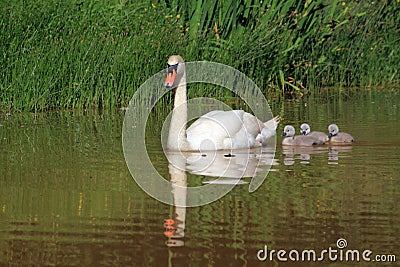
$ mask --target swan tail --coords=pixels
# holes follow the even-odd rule
[[[264,123],[264,128],[267,128],[276,130],[277,127],[280,121],[280,117],[279,115],[271,119]]]

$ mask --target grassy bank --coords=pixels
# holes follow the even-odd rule
[[[239,69],[248,75],[268,94],[279,96],[292,93],[297,96],[308,93],[317,93],[321,87],[338,86],[344,87],[359,86],[399,86],[400,52],[398,46],[400,35],[400,4],[399,0],[365,1],[274,1],[217,1],[205,0],[193,1],[171,0],[146,1],[142,0],[110,1],[55,0],[39,1],[4,0],[0,4],[0,80],[0,109],[35,110],[93,107],[113,108],[126,105],[137,88],[147,79],[165,67],[166,58],[171,54],[181,54],[187,61],[202,60],[217,61]],[[203,94],[213,94],[207,88]]]

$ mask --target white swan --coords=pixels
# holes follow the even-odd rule
[[[168,62],[168,71],[165,86],[169,88],[177,84],[174,100],[174,108],[172,114],[167,144],[168,150],[183,151],[188,151],[236,149],[250,148],[259,146],[269,138],[275,135],[276,128],[279,122],[278,116],[264,123],[260,121],[257,117],[242,110],[233,110],[229,111],[217,110],[212,111],[202,116],[198,119],[186,130],[187,116],[187,103],[186,70],[184,62],[181,56],[174,55],[169,57]]]

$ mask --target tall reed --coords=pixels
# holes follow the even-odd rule
[[[113,0],[95,1],[60,0],[34,1],[5,0],[0,3],[0,109],[35,110],[101,107],[112,108],[126,105],[138,87],[147,79],[165,67],[166,58],[171,54],[181,54],[187,61],[202,60],[218,61],[239,69],[248,75],[268,94],[279,96],[293,95],[298,97],[308,93],[317,93],[322,86],[370,86],[399,84],[398,72],[400,59],[398,47],[400,18],[400,3],[396,1],[359,1],[291,0],[287,1],[269,0],[264,1],[252,0],[233,1],[211,0],[188,1],[178,0],[160,0],[156,1],[134,0],[117,1]],[[211,95],[220,97],[231,96],[230,91],[213,89],[209,86],[196,85],[196,90],[191,90],[191,94]]]

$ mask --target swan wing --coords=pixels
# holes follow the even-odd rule
[[[272,130],[276,130],[277,127],[280,121],[280,117],[278,116],[275,117],[264,123],[264,124],[263,128],[267,128]]]
[[[188,142],[193,149],[207,149],[211,150],[218,149],[227,149],[232,148],[232,138],[241,130],[243,123],[243,117],[244,111],[226,111],[218,110],[216,111],[212,111],[202,116],[189,127],[186,132]],[[211,142],[203,142],[208,140]]]
[[[256,137],[261,131],[264,125],[263,124],[257,117],[249,113],[245,112],[243,116],[243,126],[249,135]]]
[[[277,123],[275,118],[265,123],[261,122],[258,118],[253,115],[242,110],[234,110],[228,111],[216,110],[208,113],[202,116],[191,125],[186,131],[188,142],[193,149],[211,149],[236,149],[253,147],[260,145],[260,141],[256,139],[259,134],[263,134],[265,135],[264,139],[274,135]],[[203,142],[207,140],[212,142]]]
[[[202,116],[197,120],[187,129],[187,133],[192,133],[190,134],[207,131],[208,132],[217,131],[217,132],[224,131],[224,137],[233,136],[239,131],[243,124],[243,117],[244,111],[238,110],[228,111],[216,110],[208,113]]]

